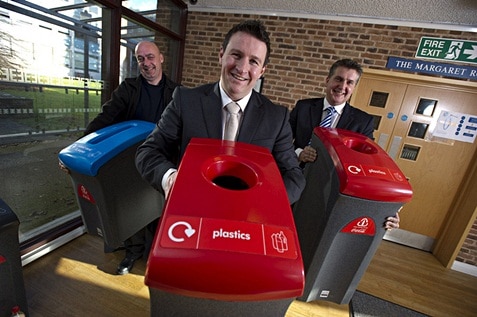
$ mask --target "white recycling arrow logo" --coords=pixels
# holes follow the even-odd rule
[[[168,231],[168,235],[171,240],[175,242],[182,242],[186,239],[182,238],[179,238],[175,236],[174,237],[173,230],[178,226],[185,226],[184,232],[188,238],[195,234],[196,230],[192,228],[192,227],[188,222],[182,221],[178,221],[171,225]]]

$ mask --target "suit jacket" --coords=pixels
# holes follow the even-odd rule
[[[91,133],[105,127],[121,122],[135,119],[136,111],[140,96],[142,81],[143,79],[141,74],[137,77],[133,78],[126,78],[113,92],[110,100],[107,101],[102,107],[102,111],[88,125],[85,130],[84,135]],[[163,75],[165,81],[163,95],[164,104],[167,105],[172,98],[173,91],[178,84],[172,81],[164,74]]]
[[[136,156],[136,165],[145,180],[158,190],[162,191],[161,181],[164,174],[171,168],[177,168],[189,142],[193,137],[222,139],[222,104],[218,82],[191,89],[180,87],[174,91],[173,99],[168,105],[156,127],[141,146],[139,146]],[[281,173],[291,205],[298,200],[305,185],[305,180],[293,149],[292,134],[289,122],[289,110],[285,107],[273,104],[269,99],[254,90],[244,113],[237,141],[258,145],[269,149],[275,160]]]
[[[307,99],[299,100],[290,115],[290,124],[292,129],[294,140],[294,144],[295,148],[303,148],[308,145],[315,127],[319,126],[322,119],[322,115],[324,106],[324,98],[313,98],[311,99]],[[365,135],[369,138],[374,139],[373,135],[374,127],[374,117],[361,110],[354,107],[347,102],[337,124],[336,128],[344,129],[360,133]]]

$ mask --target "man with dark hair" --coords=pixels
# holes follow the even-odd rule
[[[221,66],[220,81],[190,89],[182,87],[175,90],[172,101],[168,106],[156,127],[146,140],[138,149],[136,157],[136,165],[142,177],[155,188],[165,192],[166,198],[176,178],[178,166],[189,142],[193,137],[204,138],[225,139],[258,145],[269,149],[275,160],[281,173],[288,196],[290,205],[297,201],[305,185],[305,180],[293,150],[292,135],[289,120],[289,112],[287,108],[273,103],[267,98],[253,89],[258,79],[264,74],[270,55],[270,40],[264,26],[260,21],[250,20],[235,25],[227,34],[219,53],[219,62]],[[233,116],[238,116],[238,131],[231,136],[226,133],[226,122]],[[235,106],[237,112],[233,114],[229,112],[229,104]]]
[[[267,51],[265,56],[264,65],[265,67],[269,63],[269,59],[271,52],[271,47],[269,35],[265,28],[260,21],[253,21],[245,21],[234,26],[230,29],[226,35],[222,44],[222,48],[224,49],[227,47],[230,40],[233,35],[238,32],[242,32],[247,33],[253,36],[257,39],[265,43]],[[257,28],[257,23],[263,26]]]
[[[363,72],[362,67],[356,62],[350,59],[342,59],[335,62],[331,67],[326,80],[325,97],[299,100],[291,112],[290,117],[290,123],[293,133],[295,152],[302,168],[307,162],[315,162],[317,155],[316,150],[309,145],[314,128],[327,123],[326,127],[334,128],[338,128],[360,133],[374,140],[373,134],[374,130],[374,118],[367,113],[350,105],[348,102]],[[387,218],[385,224],[386,229],[399,228],[399,216],[397,213],[396,216]]]
[[[334,114],[331,118],[329,127],[345,129],[363,134],[372,139],[373,139],[374,124],[374,118],[365,112],[350,105],[348,102],[356,86],[363,71],[360,65],[356,62],[350,59],[342,59],[333,64],[326,79],[325,97],[299,100],[293,109],[290,116],[290,123],[292,128],[294,140],[294,147],[300,163],[313,162],[316,158],[316,151],[308,145],[314,128],[318,126],[328,113],[327,109],[330,108],[334,109]]]

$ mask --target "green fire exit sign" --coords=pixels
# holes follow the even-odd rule
[[[449,39],[425,37],[421,37],[420,43],[416,53],[416,57],[439,60],[452,61],[477,64],[477,41],[469,41],[454,39]]]

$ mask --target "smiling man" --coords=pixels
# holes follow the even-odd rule
[[[356,86],[363,71],[360,65],[356,62],[350,59],[337,60],[331,67],[326,80],[325,98],[315,98],[299,100],[290,115],[290,122],[293,133],[295,151],[300,163],[313,162],[316,158],[316,151],[308,145],[314,128],[318,126],[328,113],[327,108],[331,107],[336,110],[331,119],[331,127],[345,129],[363,134],[374,140],[373,134],[374,128],[374,118],[365,112],[350,105],[348,102]]]
[[[135,55],[140,71],[140,75],[132,78],[126,78],[111,95],[111,99],[102,105],[101,111],[88,125],[85,130],[84,135],[88,134],[110,125],[129,120],[142,120],[156,123],[158,121],[165,107],[172,98],[172,93],[177,84],[171,81],[163,72],[162,65],[164,61],[164,57],[159,48],[155,43],[147,41],[140,41],[135,48]]]
[[[290,205],[297,201],[305,185],[305,180],[300,168],[293,149],[292,134],[289,122],[289,112],[287,108],[273,103],[267,98],[253,89],[258,79],[264,74],[270,55],[270,40],[263,24],[255,20],[248,20],[235,25],[226,35],[219,53],[219,62],[221,66],[221,75],[219,81],[190,89],[179,86],[174,92],[173,97],[156,127],[146,140],[138,149],[136,156],[136,165],[143,178],[155,188],[165,193],[166,197],[176,177],[177,168],[189,142],[194,137],[203,138],[226,139],[258,145],[269,149],[275,160],[281,173],[288,196]],[[238,132],[231,138],[226,137],[226,123],[233,116],[237,116]],[[234,103],[238,113],[230,114],[227,106]]]
[[[100,113],[89,123],[84,132],[86,135],[111,125],[130,120],[141,120],[156,123],[161,116],[166,106],[172,98],[172,94],[177,84],[167,77],[162,68],[164,58],[159,48],[154,42],[146,41],[140,41],[135,47],[135,55],[140,71],[140,75],[136,77],[126,78],[113,92],[110,100],[104,103]],[[118,265],[117,273],[121,275],[128,274],[131,270],[136,260],[142,257],[147,259],[150,247],[155,230],[156,220],[123,242],[126,256]],[[143,212],[140,210],[135,210],[131,212]]]
[[[350,59],[342,59],[335,62],[330,69],[326,81],[325,98],[316,98],[299,100],[290,115],[290,122],[293,133],[295,152],[301,165],[315,161],[317,157],[317,153],[315,149],[309,145],[314,128],[320,125],[328,113],[327,108],[331,107],[336,110],[331,118],[331,128],[339,128],[360,133],[374,140],[373,134],[374,128],[374,118],[365,112],[350,105],[348,101],[357,85],[363,71],[360,65],[356,62]],[[387,229],[399,228],[400,219],[398,212],[394,217],[389,217],[385,219],[384,226]]]

